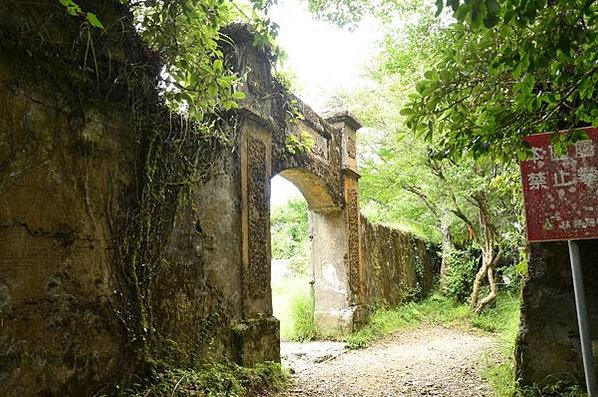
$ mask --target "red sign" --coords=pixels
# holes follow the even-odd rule
[[[550,139],[554,132],[529,136],[524,139],[532,146],[533,156],[521,163],[522,178],[526,212],[528,241],[550,241],[598,238],[598,128],[585,128],[584,130],[590,139],[579,141],[569,148],[567,154],[557,156],[550,143]]]

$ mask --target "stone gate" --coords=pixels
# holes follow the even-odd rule
[[[356,131],[360,124],[346,111],[320,117],[272,78],[268,54],[255,48],[247,28],[236,25],[225,32],[230,39],[223,46],[226,66],[246,76],[241,108],[224,116],[230,141],[227,145],[197,136],[183,150],[199,152],[209,165],[201,182],[182,201],[179,182],[161,186],[160,201],[146,206],[162,169],[176,171],[177,139],[188,133],[188,127],[165,109],[156,88],[126,80],[133,74],[139,80],[156,82],[161,66],[144,48],[122,4],[108,0],[85,3],[111,29],[117,29],[120,40],[109,42],[96,38],[98,80],[89,78],[81,68],[86,42],[70,46],[79,39],[79,23],[51,0],[42,0],[24,9],[12,3],[0,3],[0,203],[0,394],[10,396],[59,395],[90,395],[113,384],[130,382],[134,375],[169,366],[192,366],[205,361],[228,360],[247,365],[267,360],[279,361],[279,326],[272,314],[270,275],[270,178],[282,174],[302,191],[309,204],[313,240],[312,257],[315,273],[315,316],[320,327],[352,329],[367,321],[368,310],[381,304],[396,305],[430,291],[434,269],[425,243],[406,233],[371,224],[360,215],[356,153]],[[148,153],[161,152],[165,163],[149,168]],[[31,33],[36,40],[21,39]]]
[[[235,27],[225,33],[234,39],[235,45],[228,53],[228,63],[241,73],[247,70],[246,99],[241,103],[239,145],[241,177],[241,212],[244,282],[244,307],[247,313],[272,314],[270,278],[270,182],[273,176],[280,175],[294,183],[308,201],[312,248],[312,262],[315,278],[315,313],[317,325],[327,328],[351,328],[364,317],[365,285],[360,227],[358,188],[359,175],[356,158],[356,130],[362,126],[347,111],[320,117],[299,99],[284,92],[271,76],[269,64],[263,62],[263,57],[251,44],[253,39],[243,27]],[[309,148],[299,146],[302,141],[310,142]]]

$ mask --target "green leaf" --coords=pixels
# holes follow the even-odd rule
[[[233,93],[232,97],[235,99],[240,100],[245,99],[246,95],[243,91],[237,91]]]
[[[105,29],[103,25],[96,15],[90,12],[87,12],[86,17],[86,18],[92,27],[98,28],[102,30],[106,30]]]
[[[217,73],[221,73],[223,70],[223,61],[220,59],[218,59],[214,61],[213,66],[213,70]]]
[[[400,110],[400,114],[405,116],[414,115],[415,113],[415,112],[412,108],[406,107],[405,107]]]

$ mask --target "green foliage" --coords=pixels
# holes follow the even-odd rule
[[[471,250],[454,250],[449,252],[446,261],[447,270],[446,274],[441,280],[442,294],[460,303],[466,303],[470,296],[472,291],[472,281],[478,268],[479,258],[479,253]]]
[[[295,198],[288,201],[285,206],[273,208],[271,215],[272,257],[276,259],[295,259],[301,262],[301,258],[308,258],[310,250],[308,236],[308,205],[306,200],[302,198]]]
[[[405,1],[393,0],[382,0],[374,2],[370,0],[308,0],[308,6],[310,11],[319,18],[333,23],[339,26],[347,27],[351,29],[356,27],[358,23],[366,16],[371,15],[383,19],[388,19],[394,14],[398,13],[403,15],[417,7],[421,6],[424,2],[420,0]]]
[[[293,323],[293,335],[288,339],[299,341],[309,341],[317,338],[319,334],[315,321],[314,314],[314,299],[311,291],[307,290],[308,291],[302,291],[294,296],[291,302],[291,312]]]
[[[215,114],[237,108],[239,101],[245,99],[245,94],[238,89],[242,80],[225,67],[221,45],[231,39],[221,33],[224,27],[232,23],[241,21],[250,24],[254,37],[254,45],[266,52],[274,60],[281,53],[275,43],[278,27],[267,18],[267,10],[271,3],[258,0],[249,3],[235,0],[167,0],[158,2],[153,0],[122,0],[134,16],[137,30],[149,48],[158,55],[164,66],[160,74],[159,86],[167,102],[175,112],[185,114],[196,122],[207,123]],[[104,27],[103,21],[94,13],[86,12],[73,0],[59,0],[68,14],[85,19],[87,25],[100,29],[109,38],[121,33],[123,27],[120,23]],[[90,37],[92,44],[95,38]]]
[[[490,3],[470,1],[456,2],[455,15],[457,22],[446,29],[434,47],[434,62],[419,83],[410,103],[403,111],[410,127],[429,138],[435,134],[449,155],[457,158],[465,154],[476,156],[489,155],[503,161],[512,161],[518,152],[522,158],[528,151],[521,138],[532,133],[570,128],[598,123],[598,109],[594,99],[598,92],[598,68],[595,62],[598,52],[598,6],[595,2],[582,0],[572,1],[567,0],[526,2],[506,0]],[[572,134],[566,138],[570,143],[580,138]]]
[[[352,334],[347,337],[347,343],[350,348],[361,348],[365,347],[372,342],[378,339],[391,334],[401,329],[413,327],[422,323],[439,324],[448,324],[465,319],[470,314],[467,306],[458,304],[451,300],[438,294],[434,294],[425,300],[419,303],[411,302],[394,309],[378,309],[372,316],[370,323],[362,329]]]
[[[94,13],[88,12],[84,13],[79,5],[72,0],[58,0],[65,8],[69,15],[76,16],[80,16],[84,17],[91,26],[98,29],[105,30],[104,26]]]
[[[516,389],[513,395],[516,397],[586,397],[587,395],[583,388],[579,385],[561,381],[555,383],[557,384],[546,386],[527,386]]]
[[[272,292],[273,314],[280,322],[280,336],[283,341],[287,341],[293,339],[294,335],[294,325],[291,308],[292,302],[295,294],[309,291],[308,279],[303,276],[288,275],[279,279],[272,279]]]
[[[156,375],[149,384],[128,386],[115,394],[119,396],[130,397],[152,396],[159,397],[188,396],[225,397],[245,397],[251,392],[262,392],[266,390],[278,391],[284,388],[288,381],[289,377],[288,373],[277,363],[270,362],[260,363],[251,368],[245,368],[229,362],[207,364],[199,369],[173,369]]]
[[[279,319],[281,330],[281,339],[287,341],[304,341],[314,339],[320,335],[315,324],[314,317],[314,304],[311,286],[309,282],[309,278],[303,275],[291,274],[273,282],[272,286],[273,292],[273,308],[274,316]]]
[[[287,135],[285,143],[285,146],[288,152],[292,154],[302,153],[311,151],[314,146],[315,142],[313,138],[309,132],[302,130],[298,136],[291,134]]]

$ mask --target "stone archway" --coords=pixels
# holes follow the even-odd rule
[[[361,126],[348,112],[341,112],[319,116],[298,98],[284,90],[272,77],[267,55],[252,45],[252,36],[243,28],[233,28],[227,33],[236,45],[225,51],[227,64],[241,75],[246,75],[247,80],[243,88],[246,96],[234,118],[238,133],[237,149],[240,192],[242,259],[241,275],[243,323],[240,345],[242,346],[241,362],[252,362],[250,351],[265,351],[255,346],[278,345],[278,321],[272,316],[270,217],[269,199],[271,178],[278,173],[291,180],[303,193],[309,204],[314,233],[318,238],[314,239],[312,255],[316,278],[315,293],[316,303],[315,314],[316,322],[322,329],[353,328],[365,321],[365,277],[358,193],[359,176],[356,157],[356,132]],[[293,146],[293,142],[304,140],[308,134],[313,144],[307,151]],[[260,356],[277,357],[279,351],[271,351]]]
[[[295,168],[282,171],[278,174],[294,184],[302,193],[308,204],[309,233],[311,242],[310,259],[310,266],[312,273],[314,308],[314,315],[316,323],[320,329],[331,330],[339,328],[350,329],[352,325],[354,308],[348,306],[350,296],[349,279],[345,260],[346,256],[347,238],[344,209],[333,201],[331,197],[323,187],[324,183],[318,176],[307,170]]]
[[[273,175],[279,174],[294,183],[303,194],[309,205],[313,234],[312,258],[315,274],[316,322],[321,327],[327,329],[352,328],[361,321],[364,296],[362,255],[359,229],[360,221],[358,202],[358,175],[353,152],[347,149],[347,142],[354,142],[358,123],[348,113],[336,114],[327,121],[311,112],[306,120],[291,124],[289,129],[275,130],[254,117],[246,117],[241,125],[241,169],[243,265],[243,297],[245,314],[251,317],[272,315],[270,276],[270,210],[269,205],[270,181]],[[284,144],[287,134],[301,134],[310,133],[315,144],[312,150],[293,154]]]

